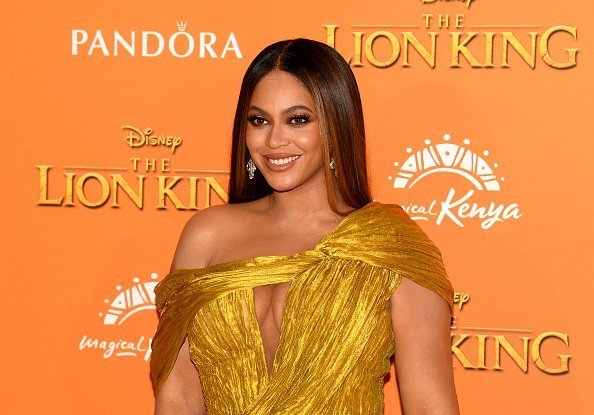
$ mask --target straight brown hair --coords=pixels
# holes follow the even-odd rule
[[[360,208],[372,201],[369,187],[366,160],[365,131],[361,100],[357,83],[351,68],[341,55],[331,47],[321,42],[303,38],[297,38],[273,43],[261,51],[250,64],[243,78],[233,124],[229,192],[229,204],[240,203],[258,199],[272,193],[272,189],[258,169],[252,181],[247,178],[246,164],[250,157],[246,143],[247,114],[253,92],[258,81],[274,69],[285,71],[300,80],[312,96],[320,122],[320,132],[322,141],[326,188],[329,205],[333,211],[343,215],[347,213],[338,211],[333,190],[335,185],[334,176],[340,193],[347,204],[355,208]],[[329,169],[329,162],[333,158],[335,162],[335,171]]]

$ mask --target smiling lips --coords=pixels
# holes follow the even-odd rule
[[[277,154],[268,154],[263,156],[266,161],[266,166],[272,171],[278,172],[287,170],[294,166],[296,162],[300,157],[302,155],[282,153]]]

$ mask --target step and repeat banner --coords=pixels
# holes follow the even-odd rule
[[[349,62],[357,78],[364,105],[373,195],[377,201],[400,204],[439,245],[456,292],[455,316],[451,329],[452,357],[461,411],[466,414],[589,414],[594,410],[593,385],[593,216],[592,212],[594,83],[593,4],[585,1],[404,0],[360,2],[199,2],[119,1],[10,2],[0,6],[2,119],[2,332],[0,341],[2,414],[149,414],[155,406],[149,377],[150,341],[157,324],[153,288],[168,272],[181,228],[195,211],[226,202],[232,122],[242,77],[251,60],[264,46],[282,39],[306,37],[330,44]],[[401,414],[394,367],[384,387],[386,414]]]

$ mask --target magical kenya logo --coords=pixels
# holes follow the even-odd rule
[[[98,313],[98,319],[101,324],[95,329],[95,335],[84,334],[79,343],[79,350],[92,350],[99,354],[105,359],[116,357],[126,357],[141,358],[148,362],[152,351],[151,346],[152,338],[144,334],[147,329],[144,312],[142,319],[131,319],[131,317],[144,310],[155,310],[155,288],[158,283],[158,273],[152,273],[148,281],[141,281],[139,277],[134,277],[130,286],[126,287],[119,285],[115,285],[115,295],[113,299],[104,298],[104,309]],[[137,320],[130,325],[129,320]]]
[[[463,228],[466,222],[479,222],[482,229],[487,230],[497,223],[512,219],[518,219],[523,216],[518,203],[501,203],[501,189],[506,178],[499,174],[500,165],[497,161],[493,161],[490,152],[486,149],[479,153],[471,148],[471,138],[465,138],[459,143],[449,134],[444,134],[441,142],[435,143],[430,139],[425,139],[422,147],[416,150],[411,147],[406,148],[407,156],[403,157],[403,162],[396,161],[392,164],[398,169],[395,175],[387,176],[393,188],[405,191],[406,195],[398,201],[413,220],[422,221],[433,221],[439,226],[447,220]],[[425,191],[421,197],[415,190],[422,187],[421,182],[427,181],[436,174],[443,176],[450,175],[447,183],[451,184],[446,195],[427,194]],[[462,177],[462,185],[454,184],[454,177]],[[405,199],[415,197],[414,201]]]

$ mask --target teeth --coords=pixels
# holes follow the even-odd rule
[[[292,156],[294,157],[290,157],[281,159],[268,159],[272,164],[279,165],[283,165],[293,161],[297,159],[300,156]]]

